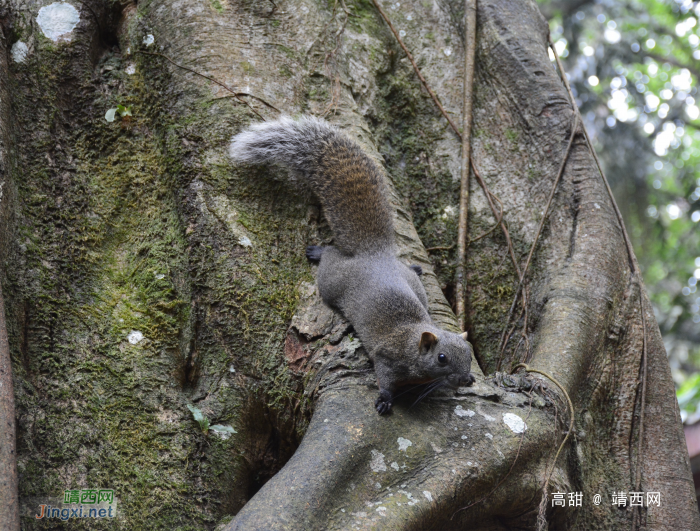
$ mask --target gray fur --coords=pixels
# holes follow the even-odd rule
[[[288,116],[283,116],[277,120],[252,125],[244,131],[233,137],[229,150],[229,154],[233,159],[252,164],[280,163],[300,172],[306,172],[315,159],[318,153],[318,145],[328,141],[331,136],[340,134],[338,130],[323,120],[312,117],[305,117],[295,120]]]
[[[335,247],[309,247],[306,255],[312,260],[319,260],[318,279],[319,292],[325,303],[344,314],[351,323],[374,362],[381,395],[375,404],[380,414],[391,410],[393,398],[400,385],[442,382],[450,386],[469,385],[475,380],[471,374],[471,347],[462,336],[436,328],[430,317],[426,292],[416,271],[400,262],[396,256],[393,227],[393,211],[389,204],[382,170],[352,141],[326,122],[315,118],[292,119],[284,117],[278,120],[255,125],[233,138],[230,149],[231,156],[238,160],[258,164],[272,162],[281,163],[307,176],[322,203],[335,237]]]

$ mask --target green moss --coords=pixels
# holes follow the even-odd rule
[[[18,76],[15,102],[21,117],[20,157],[14,177],[22,207],[18,242],[3,266],[8,270],[7,303],[20,421],[18,441],[21,498],[59,496],[65,488],[113,488],[119,501],[120,522],[71,523],[71,529],[136,529],[148,520],[149,529],[199,529],[213,527],[223,515],[235,512],[247,495],[246,427],[238,425],[240,412],[252,394],[272,408],[289,408],[301,384],[291,375],[281,354],[284,333],[297,305],[299,284],[314,280],[302,253],[307,242],[305,201],[284,184],[233,170],[224,153],[233,130],[249,120],[246,109],[227,99],[214,104],[206,91],[190,101],[185,111],[163,97],[168,80],[160,58],[138,56],[137,75],[126,76],[119,67],[121,58],[107,55],[97,67],[99,89],[95,91],[92,64],[79,65],[65,52],[46,46],[33,55],[33,78]],[[199,432],[185,405],[195,400],[213,422],[233,425],[240,433],[226,440]],[[106,123],[103,112],[118,103],[132,107],[132,120]],[[253,247],[242,247],[233,229],[248,230]],[[52,524],[25,518],[24,529],[48,529]],[[67,85],[65,75],[83,67],[84,77]],[[220,217],[228,208],[239,212],[235,225]],[[127,339],[133,330],[145,337],[134,345]],[[71,101],[59,100],[56,95],[69,93]]]
[[[283,77],[288,78],[292,78],[294,74],[292,70],[289,65],[285,64],[284,64],[280,66],[279,70],[279,74]]]

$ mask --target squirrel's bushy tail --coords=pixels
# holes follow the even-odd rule
[[[275,121],[256,124],[232,138],[230,154],[234,159],[251,163],[281,163],[306,176],[320,199],[335,237],[335,245],[348,254],[392,249],[395,242],[392,211],[387,199],[387,189],[382,171],[357,144],[325,121],[310,117],[294,120],[288,117],[283,117]]]

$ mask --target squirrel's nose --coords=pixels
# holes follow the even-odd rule
[[[468,374],[461,377],[460,380],[459,385],[462,386],[472,386],[475,381],[475,380],[474,376],[470,373],[468,373]]]

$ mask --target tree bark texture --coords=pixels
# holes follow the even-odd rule
[[[137,5],[88,0],[73,4],[81,16],[74,30],[53,41],[36,17],[49,2],[5,0],[2,5],[4,59],[0,61],[3,157],[0,210],[3,289],[15,388],[19,484],[23,529],[51,528],[51,521],[34,519],[30,502],[72,488],[111,488],[120,502],[118,521],[68,521],[65,529],[383,529],[533,529],[547,471],[568,426],[568,411],[556,386],[542,378],[552,400],[491,384],[475,364],[476,386],[438,394],[412,407],[416,394],[400,398],[392,415],[380,418],[372,408],[377,389],[370,362],[348,323],[321,304],[303,248],[332,240],[317,200],[284,169],[237,166],[226,157],[229,138],[248,124],[283,113],[324,115],[363,145],[388,170],[401,259],[422,265],[433,317],[440,326],[457,329],[451,308],[461,144],[420,86],[408,61],[369,1],[274,0],[144,0]],[[518,280],[501,230],[471,244],[467,265],[468,327],[480,367],[489,375],[497,369],[504,326],[517,325],[499,364],[506,370],[523,361],[554,376],[565,387],[575,407],[575,430],[554,468],[549,492],[583,492],[582,507],[547,507],[549,529],[631,529],[632,510],[610,505],[611,492],[634,490],[641,406],[646,408],[641,461],[643,490],[661,492],[661,506],[642,509],[645,529],[697,529],[700,525],[672,381],[661,338],[641,282],[633,273],[618,222],[583,135],[578,132],[529,271],[527,320],[517,305],[512,324],[506,322]],[[547,25],[533,1],[479,0],[472,153],[477,169],[502,203],[517,258],[526,257],[572,131],[574,112],[547,52]],[[383,2],[444,107],[460,121],[464,39],[462,0]],[[473,189],[469,214],[471,238],[496,223],[483,192]],[[238,432],[229,438],[201,430],[186,405],[199,407],[212,424],[231,424]],[[646,314],[648,359],[646,405],[641,403],[642,312]],[[121,104],[132,113],[107,123],[104,112]],[[515,414],[528,426],[522,436],[503,419]],[[16,54],[18,41],[26,44],[26,55]]]

